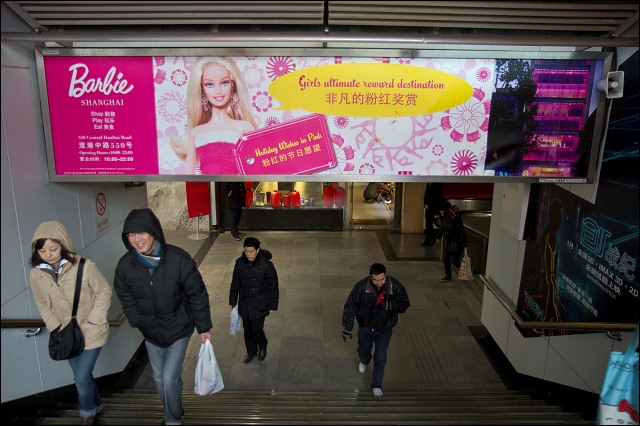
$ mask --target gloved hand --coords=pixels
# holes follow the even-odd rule
[[[347,336],[350,339],[352,339],[352,331],[349,331],[345,329],[342,333],[343,342],[347,340]]]
[[[392,309],[392,305],[390,301],[386,300],[384,301],[383,301],[378,305],[379,307],[379,309],[386,310],[388,311]]]

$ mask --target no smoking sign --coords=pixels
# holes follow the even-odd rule
[[[101,216],[105,214],[107,207],[107,203],[105,194],[101,192],[97,195],[96,200],[96,211],[99,216]]]

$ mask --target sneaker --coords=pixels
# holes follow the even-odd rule
[[[376,397],[382,397],[383,395],[382,389],[380,388],[374,387],[376,388],[372,388],[373,394]]]
[[[362,363],[359,363],[359,365],[358,369],[360,373],[365,373],[367,367],[368,366]]]
[[[445,283],[452,281],[452,278],[450,277],[445,276],[440,279],[440,282]]]

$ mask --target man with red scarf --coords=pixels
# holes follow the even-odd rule
[[[398,321],[398,314],[406,311],[410,305],[409,298],[404,286],[395,278],[386,274],[386,267],[378,262],[370,266],[369,276],[357,282],[349,295],[344,306],[342,322],[344,329],[342,336],[344,341],[352,338],[352,332],[355,318],[358,323],[358,354],[360,359],[359,370],[363,374],[373,358],[373,369],[371,386],[374,396],[383,397],[382,387],[387,356],[387,351],[392,335],[392,330]],[[375,344],[375,350],[372,358],[371,352]]]

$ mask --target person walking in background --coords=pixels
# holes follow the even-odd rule
[[[72,311],[80,256],[73,252],[73,246],[68,231],[62,223],[55,221],[47,221],[38,226],[32,238],[29,281],[36,305],[49,331],[66,327],[71,321]],[[76,318],[82,332],[85,342],[84,351],[79,355],[67,360],[72,370],[78,395],[79,409],[82,425],[94,424],[95,418],[103,413],[104,407],[93,376],[93,371],[102,347],[108,342],[109,326],[107,315],[111,302],[112,290],[110,285],[98,268],[94,261],[86,259],[82,276],[79,301]]]
[[[231,235],[236,241],[240,241],[243,234],[239,231],[238,227],[242,214],[245,203],[246,189],[244,182],[223,182],[220,187],[222,195],[225,197],[227,205],[227,210]]]
[[[229,295],[229,304],[231,308],[238,305],[238,312],[243,321],[244,337],[247,354],[243,362],[250,363],[257,353],[259,361],[264,360],[267,354],[267,346],[268,342],[264,330],[265,319],[271,312],[278,310],[279,298],[279,283],[276,269],[272,261],[272,253],[260,247],[260,241],[253,237],[247,237],[243,243],[244,250],[241,256],[236,260]]]
[[[462,219],[453,209],[451,204],[445,198],[440,202],[441,227],[436,240],[438,243],[443,239],[443,258],[445,274],[439,281],[445,283],[453,280],[452,270],[451,266],[452,262],[458,269],[460,267],[462,255],[468,245],[467,236]]]
[[[378,198],[382,198],[386,203],[391,203],[393,196],[393,190],[390,184],[382,182],[370,182],[364,190],[363,193],[364,202],[370,204],[378,201]]]
[[[183,388],[182,369],[190,337],[196,328],[202,343],[211,340],[212,325],[208,292],[195,262],[187,252],[181,248],[167,243],[160,222],[150,208],[133,209],[125,219],[122,238],[127,251],[120,259],[116,268],[114,287],[130,325],[139,329],[144,337],[155,385],[164,409],[164,424],[182,424],[182,392]]]
[[[257,124],[251,113],[249,92],[241,72],[233,59],[226,57],[204,58],[194,62],[188,82],[187,95],[187,111],[188,121],[187,125],[186,174],[239,174],[235,159],[234,150],[237,142],[242,135],[257,128]]]
[[[425,222],[425,238],[421,245],[424,246],[432,246],[435,244],[438,231],[434,229],[435,218],[439,213],[439,208],[440,204],[443,199],[443,186],[441,183],[433,182],[427,182],[425,189],[424,196]]]
[[[344,341],[352,338],[352,332],[355,318],[358,324],[358,336],[357,351],[360,359],[359,370],[363,374],[373,357],[373,369],[371,387],[374,396],[383,396],[382,388],[385,368],[387,360],[387,351],[392,335],[392,330],[398,322],[398,314],[406,311],[410,307],[409,297],[404,287],[396,278],[387,275],[385,266],[379,263],[375,263],[370,266],[369,276],[356,283],[346,300],[343,311],[342,322],[344,329],[342,336]],[[375,345],[375,350],[372,358],[371,351]]]

